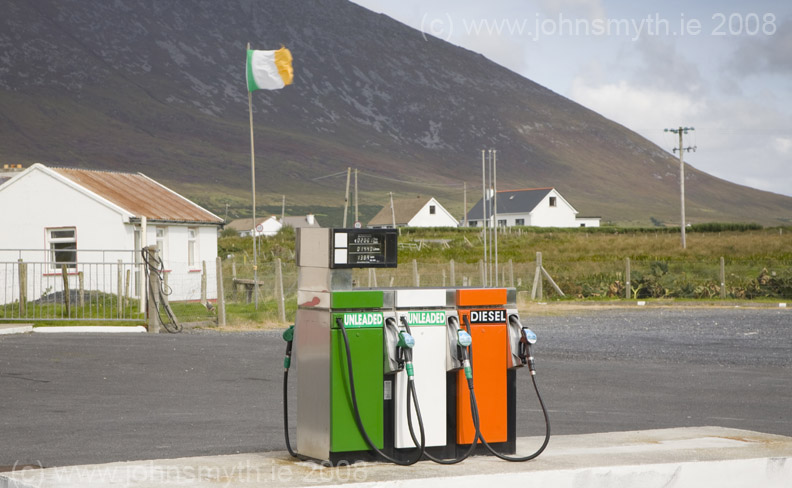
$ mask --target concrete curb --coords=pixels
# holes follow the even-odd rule
[[[32,324],[0,324],[0,335],[7,334],[11,334],[28,333],[33,331],[33,327]]]
[[[310,462],[298,462],[283,452],[257,453],[49,468],[0,474],[0,488],[97,488],[101,487],[152,488],[166,486],[201,488],[264,486],[277,488],[319,486],[326,488],[352,484],[358,488],[414,488],[504,486],[509,483],[566,488],[614,488],[639,486],[643,488],[698,488],[702,486],[717,486],[721,488],[741,488],[749,486],[789,488],[792,477],[792,438],[734,429],[714,427],[699,427],[647,431],[561,436],[553,437],[546,452],[534,461],[522,463],[509,463],[490,456],[473,457],[457,465],[443,466],[425,461],[408,468],[382,463],[358,463],[350,466],[326,467]],[[519,438],[518,453],[532,452],[541,442],[542,438]]]
[[[33,332],[40,333],[144,333],[148,330],[143,326],[61,326],[46,326],[33,328]]]

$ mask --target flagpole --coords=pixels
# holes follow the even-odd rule
[[[250,131],[251,159],[251,174],[252,196],[252,217],[253,257],[254,282],[253,289],[255,310],[258,310],[258,291],[257,268],[256,217],[256,199],[255,176],[254,136],[252,109],[252,92],[248,89],[248,100]],[[250,43],[247,43],[247,50],[250,50]]]

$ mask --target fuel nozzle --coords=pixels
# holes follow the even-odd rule
[[[535,333],[529,329],[524,327],[520,337],[520,345],[519,356],[523,364],[527,364],[529,368],[531,375],[536,375],[534,358],[532,352],[532,345],[536,343],[537,337]]]
[[[294,325],[292,325],[284,331],[282,335],[283,339],[287,342],[284,363],[284,369],[288,371],[290,367],[291,358],[293,342],[294,334]]]
[[[408,375],[408,379],[413,380],[414,372],[412,361],[412,350],[415,344],[415,340],[411,333],[409,324],[404,315],[401,315],[400,320],[405,330],[399,331],[399,336],[398,347],[402,354],[405,362],[405,369]]]
[[[398,347],[402,352],[405,362],[405,369],[409,378],[412,379],[414,372],[412,361],[412,350],[415,345],[415,340],[412,335],[405,331],[400,331],[399,334]]]

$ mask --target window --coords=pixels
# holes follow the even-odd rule
[[[556,197],[552,196],[550,197],[549,198],[549,206],[552,207],[556,207]]]
[[[430,205],[429,208],[429,212],[432,216],[433,215],[436,213],[436,206],[434,205]]]
[[[518,226],[522,226],[526,225],[523,223],[525,222],[524,219],[515,219],[515,225]]]
[[[472,221],[469,221],[469,227],[477,227],[478,223],[478,222],[474,220],[470,220]]]
[[[156,246],[160,259],[164,262],[166,258],[167,244],[167,227],[155,227],[156,242]]]
[[[197,228],[188,228],[188,248],[187,250],[188,266],[192,267],[196,266],[198,250],[197,237]]]
[[[580,223],[580,227],[586,227],[586,224],[584,223]]]
[[[63,264],[68,268],[76,268],[76,261],[77,257],[76,252],[77,247],[76,240],[76,228],[67,228],[47,229],[47,236],[51,253],[51,261],[53,269],[60,269]]]
[[[507,225],[507,220],[503,219],[504,220],[499,219],[498,222],[498,226],[501,227],[506,227]]]

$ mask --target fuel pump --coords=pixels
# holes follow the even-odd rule
[[[517,349],[517,355],[522,365],[528,365],[534,389],[541,406],[545,421],[546,428],[546,432],[543,444],[533,453],[529,455],[520,457],[511,456],[503,454],[495,450],[486,440],[480,432],[480,422],[478,409],[475,396],[471,386],[471,409],[474,413],[475,418],[473,423],[476,427],[476,434],[488,451],[497,457],[504,460],[514,462],[522,462],[534,459],[540,455],[548,445],[550,437],[550,426],[548,413],[538,388],[536,377],[535,363],[532,351],[532,346],[537,342],[537,337],[535,333],[529,329],[522,326],[518,315],[516,313],[509,315],[509,320],[510,328],[520,331]],[[470,331],[470,324],[467,316],[464,316],[465,325]],[[472,379],[470,381],[472,385]]]
[[[352,356],[348,335],[342,319],[337,319],[337,323],[343,335],[346,354],[350,393],[356,422],[359,430],[371,449],[382,459],[399,465],[408,466],[416,463],[423,457],[425,446],[425,434],[418,401],[414,386],[414,373],[412,361],[412,349],[415,345],[415,341],[407,331],[399,331],[399,338],[397,342],[397,363],[401,361],[408,376],[408,394],[407,399],[408,419],[410,415],[410,399],[415,403],[414,407],[418,416],[421,441],[416,443],[418,454],[413,460],[402,460],[390,456],[378,448],[368,434],[360,414],[355,386]]]

